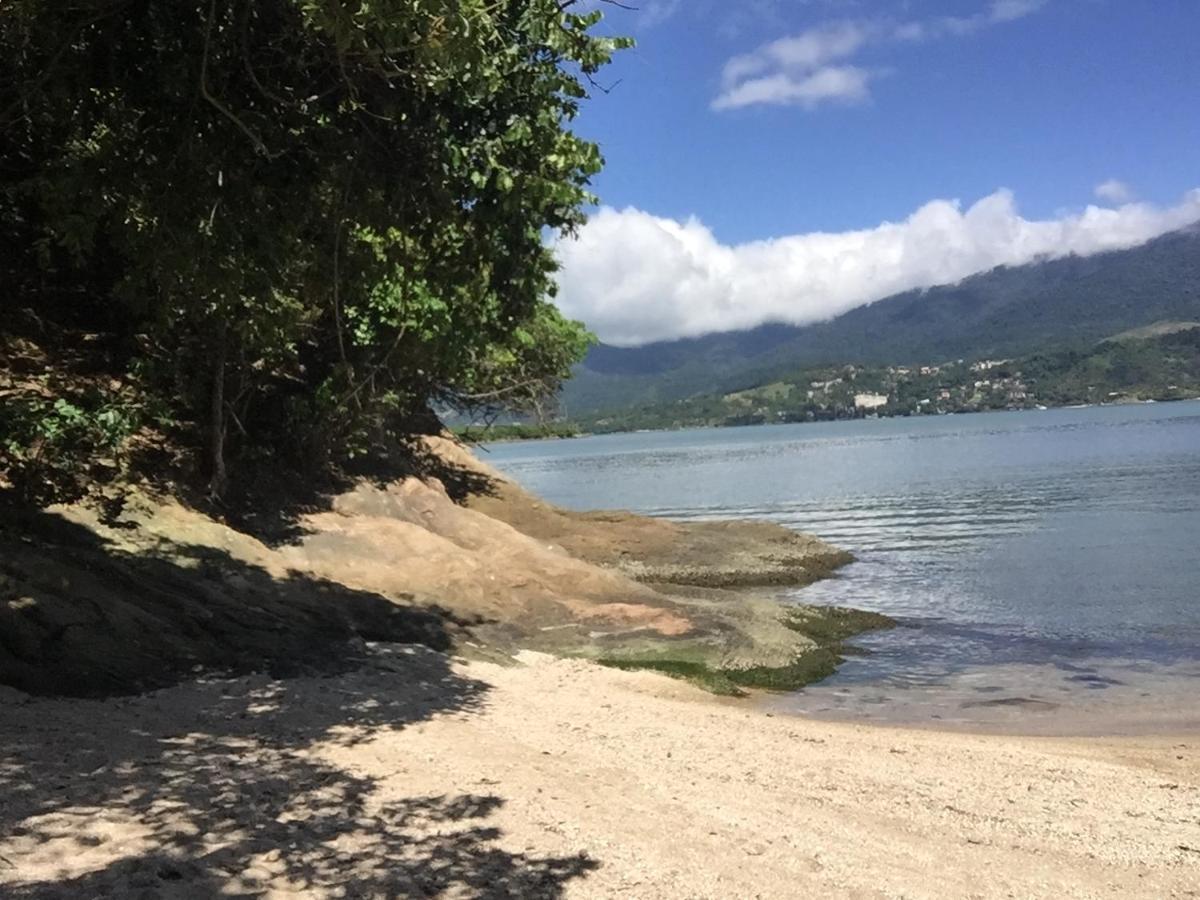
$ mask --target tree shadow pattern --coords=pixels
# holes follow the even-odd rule
[[[162,687],[203,670],[233,674],[263,670],[278,675],[341,671],[358,666],[368,641],[414,643],[445,651],[484,620],[467,620],[439,606],[420,603],[410,596],[387,597],[293,571],[283,577],[241,560],[218,547],[161,540],[136,544],[132,550],[114,547],[96,532],[51,512],[27,512],[0,517],[0,682],[37,695],[104,696]]]
[[[505,801],[494,794],[380,797],[377,779],[330,764],[312,751],[316,744],[353,745],[433,717],[470,716],[486,702],[487,685],[455,671],[443,651],[472,626],[437,608],[399,605],[388,598],[296,575],[279,579],[210,547],[170,547],[170,558],[114,553],[94,532],[41,512],[17,528],[0,528],[0,682],[39,694],[69,694],[79,699],[0,697],[0,897],[253,897],[289,891],[298,896],[393,897],[554,897],[598,864],[583,854],[551,859],[503,849],[488,819]],[[50,847],[65,864],[45,868]],[[95,853],[96,864],[71,864]],[[173,684],[150,693],[131,692]]]
[[[560,897],[569,881],[585,875],[598,865],[585,855],[550,858],[510,852],[496,845],[502,833],[486,821],[505,801],[492,793],[376,799],[376,780],[329,764],[309,751],[316,742],[360,744],[387,729],[399,729],[434,716],[469,715],[485,701],[486,685],[453,672],[444,655],[415,647],[380,645],[357,673],[336,677],[210,679],[122,701],[38,700],[4,706],[0,735],[0,894],[17,898],[129,896],[162,897],[253,897],[283,890],[302,896],[397,897]],[[28,881],[19,878],[21,858],[53,840],[75,857],[113,839],[113,824],[133,819],[140,835],[116,837],[137,850],[95,870]]]

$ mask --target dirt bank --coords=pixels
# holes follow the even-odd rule
[[[531,654],[518,666],[450,663],[443,654],[386,645],[372,650],[364,667],[335,677],[194,682],[136,698],[78,701],[0,696],[0,894],[13,897],[252,896],[767,898],[1190,898],[1200,890],[1200,748],[1194,738],[1072,741],[905,732],[771,717],[743,703],[720,702],[676,681]]]

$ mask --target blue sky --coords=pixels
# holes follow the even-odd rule
[[[749,243],[873,229],[907,220],[932,201],[959,201],[963,210],[1005,188],[1010,220],[1041,225],[1087,215],[1088,204],[1138,215],[1138,228],[1113,217],[1109,235],[1064,244],[1063,252],[1090,252],[1143,240],[1190,217],[1200,182],[1200,2],[1191,0],[637,0],[638,11],[625,11],[607,4],[603,30],[636,36],[638,43],[600,76],[612,92],[593,96],[577,123],[578,131],[600,143],[608,165],[594,185],[606,207],[664,221],[667,234],[698,223],[712,241],[707,251],[674,234],[685,259],[676,273],[688,284],[700,277],[712,290],[660,299],[664,285],[641,277],[579,289],[582,277],[596,281],[600,266],[578,267],[580,254],[564,250],[564,309],[600,327],[602,336],[628,343],[774,320],[810,321],[877,298],[878,290],[856,288],[833,304],[778,302],[750,311],[744,285],[707,283],[739,263],[717,258]],[[1024,261],[1028,252],[1009,246],[971,254],[971,260],[946,267],[921,259],[917,274],[896,283],[970,275],[972,267]],[[895,286],[879,267],[907,265],[885,246],[886,259],[864,259],[860,240],[830,248],[848,270],[870,269],[879,290]],[[806,253],[782,260],[792,293],[802,292],[808,259],[828,254],[808,241]],[[1019,236],[1022,246],[1054,255],[1055,247]],[[839,293],[826,270],[814,294]],[[711,307],[706,315],[685,315],[697,303]],[[640,308],[666,303],[657,319]],[[592,235],[611,239],[618,222]]]
[[[606,29],[635,36],[640,46],[621,56],[601,81],[620,83],[588,104],[579,129],[601,143],[609,166],[596,185],[605,204],[630,205],[676,218],[699,214],[723,241],[740,241],[799,231],[864,227],[905,215],[932,197],[975,198],[1003,186],[1014,190],[1025,213],[1043,217],[1090,202],[1094,186],[1113,178],[1126,182],[1144,198],[1167,204],[1200,183],[1200,5],[1196,0],[1056,0],[1014,21],[917,43],[881,42],[854,54],[854,64],[880,71],[863,103],[828,102],[817,107],[761,105],[717,112],[711,109],[726,61],[772,40],[841,20],[927,21],[985,11],[987,2],[801,2],[762,3],[758,15],[738,0],[680,0],[673,14],[658,22],[654,0],[643,0],[637,13],[608,7]]]

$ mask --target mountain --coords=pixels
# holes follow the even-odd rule
[[[837,365],[794,370],[788,377],[745,390],[695,395],[684,399],[641,405],[617,411],[577,415],[572,423],[581,431],[599,433],[620,431],[818,421],[873,416],[905,416],[1087,404],[1182,400],[1200,397],[1200,322],[1162,322],[1125,332],[1082,349],[1061,349],[1001,360],[955,360],[929,365]]]
[[[954,285],[902,293],[853,310],[830,321],[804,326],[770,324],[747,330],[627,348],[595,346],[564,391],[563,402],[569,416],[680,399],[700,394],[743,390],[773,381],[797,369],[828,364],[899,365],[1028,355],[1043,350],[1088,346],[1111,335],[1155,322],[1200,319],[1200,224],[1133,248],[1085,257],[1069,257],[992,270]]]

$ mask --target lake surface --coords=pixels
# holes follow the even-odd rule
[[[1180,403],[647,433],[491,445],[485,458],[552,502],[577,509],[620,508],[679,519],[746,517],[765,519],[819,535],[858,557],[837,577],[784,595],[795,600],[876,610],[898,618],[902,627],[856,641],[863,650],[824,683],[769,702],[785,710],[823,716],[892,722],[1074,733],[1200,728],[1200,401]]]

